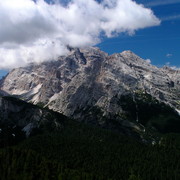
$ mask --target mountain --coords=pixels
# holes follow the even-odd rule
[[[128,133],[139,131],[144,133],[144,128],[150,124],[160,131],[170,131],[166,129],[169,124],[169,119],[173,122],[178,122],[179,117],[177,112],[180,110],[180,71],[172,69],[168,67],[159,68],[150,64],[130,51],[125,51],[121,53],[110,55],[95,47],[83,49],[69,48],[70,52],[65,56],[60,57],[55,61],[44,62],[39,64],[31,64],[27,67],[23,67],[12,70],[5,78],[1,80],[0,85],[1,91],[20,98],[26,101],[46,107],[83,122],[94,124],[107,128],[119,130]],[[165,119],[163,122],[164,128],[161,128],[158,123],[159,119]],[[180,131],[175,128],[173,126],[173,131]]]
[[[13,97],[2,96],[0,99],[0,150],[0,171],[2,180],[31,180],[35,179],[44,180],[46,179],[51,180],[63,179],[72,180],[76,179],[91,180],[115,180],[119,179],[124,180],[137,179],[141,180],[152,179],[180,179],[180,165],[179,161],[180,155],[180,134],[171,134],[161,135],[157,144],[143,143],[133,138],[123,135],[119,133],[92,126],[69,119],[58,113],[36,106]]]
[[[158,68],[153,66],[130,51],[125,51],[119,54],[109,55],[96,48],[80,49],[74,49],[69,47],[70,53],[66,56],[61,57],[56,61],[45,62],[40,64],[33,64],[13,70],[4,78],[0,82],[0,164],[1,180],[8,180],[58,179],[109,180],[114,180],[118,179],[127,180],[139,179],[143,180],[150,179],[180,179],[180,123],[179,108],[180,110],[179,71],[168,67]]]
[[[62,129],[63,127],[64,122],[67,118],[64,116],[58,113],[53,112],[47,109],[44,109],[13,97],[5,96],[0,96],[0,148],[5,146],[17,144],[19,142],[20,142],[27,137],[45,132],[58,131]]]

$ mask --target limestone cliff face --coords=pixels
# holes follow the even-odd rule
[[[162,68],[159,68],[150,64],[130,51],[125,51],[118,54],[109,55],[101,51],[97,48],[89,48],[87,49],[72,49],[67,56],[59,57],[58,61],[52,61],[39,64],[32,64],[26,67],[15,69],[10,72],[1,82],[0,86],[2,91],[12,95],[15,95],[27,101],[32,102],[35,104],[40,103],[58,112],[60,112],[67,116],[91,123],[103,125],[105,124],[104,117],[113,118],[117,119],[126,125],[131,127],[131,123],[126,122],[121,115],[123,113],[123,109],[119,104],[122,95],[129,94],[133,97],[136,92],[151,94],[150,95],[160,101],[162,101],[177,109],[180,109],[180,71],[171,69],[166,67]]]

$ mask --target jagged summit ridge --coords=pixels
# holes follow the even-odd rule
[[[54,110],[75,118],[82,119],[86,119],[86,121],[99,121],[88,113],[91,108],[91,114],[94,107],[102,112],[102,116],[114,116],[122,113],[122,108],[118,105],[118,101],[121,95],[129,93],[132,94],[137,91],[145,92],[159,100],[169,104],[173,107],[179,109],[180,107],[180,71],[171,69],[159,68],[150,64],[132,52],[130,51],[109,55],[97,48],[93,47],[93,48],[80,49],[76,48],[72,49],[67,56],[62,56],[56,61],[47,62],[37,65],[29,65],[29,66],[12,70],[1,82],[1,90],[9,94],[18,96],[35,104],[40,103]]]

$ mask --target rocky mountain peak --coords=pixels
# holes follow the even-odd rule
[[[126,50],[120,53],[122,56],[127,56],[129,57],[138,56],[130,50]]]
[[[168,104],[174,108],[180,109],[180,82],[179,84],[180,75],[179,71],[165,68],[159,68],[150,64],[129,50],[121,53],[110,55],[95,47],[81,49],[69,47],[69,54],[66,56],[59,57],[57,61],[46,62],[36,65],[30,65],[26,67],[18,68],[13,70],[1,81],[0,86],[2,91],[19,97],[25,100],[36,104],[40,103],[54,110],[62,113],[73,118],[101,125],[105,124],[104,118],[113,118],[118,120],[118,122],[125,122],[126,125],[128,121],[123,118],[124,111],[120,104],[121,98],[124,94],[128,94],[133,98],[137,92],[140,94],[148,94],[159,101]]]

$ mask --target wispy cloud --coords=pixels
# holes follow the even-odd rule
[[[172,69],[180,71],[180,67],[176,66],[170,66],[171,69],[172,67]]]
[[[180,20],[180,14],[176,15],[169,16],[163,17],[160,19],[163,21],[179,20]]]
[[[165,66],[175,70],[180,70],[180,67],[178,66],[171,65],[171,63],[170,62],[166,62]]]
[[[145,4],[145,6],[149,7],[162,6],[167,5],[180,3],[180,0],[155,0],[151,2]]]
[[[151,60],[149,59],[144,60],[149,64],[151,64]]]
[[[167,56],[165,57],[169,58],[173,56],[173,55],[169,53],[165,55]]]

